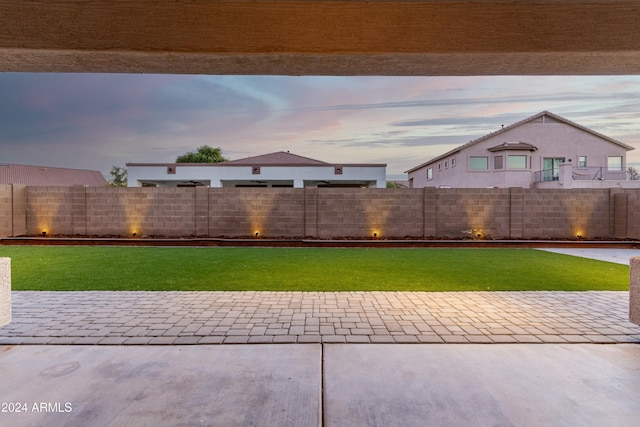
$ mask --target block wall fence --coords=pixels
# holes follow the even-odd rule
[[[166,188],[64,187],[28,187],[20,185],[0,185],[0,236],[39,236],[45,230],[48,236],[82,236],[153,237],[253,237],[257,231],[264,238],[369,238],[375,233],[381,238],[438,238],[449,239],[470,238],[517,239],[575,238],[578,234],[588,239],[640,239],[640,190],[602,189],[574,189],[562,190],[513,188],[505,189],[437,189],[269,188]]]

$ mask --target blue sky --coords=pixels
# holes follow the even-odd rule
[[[550,111],[636,148],[628,154],[628,165],[640,168],[640,76],[369,77],[202,76],[184,75],[70,74],[1,73],[0,78],[0,162],[94,169],[107,174],[112,165],[123,165],[128,162],[173,162],[177,156],[205,144],[222,148],[224,155],[233,159],[283,150],[329,162],[388,163],[388,177],[402,179],[404,171],[455,147],[544,110]]]

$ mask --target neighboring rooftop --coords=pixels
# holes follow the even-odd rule
[[[104,186],[108,185],[107,181],[99,171],[40,166],[0,163],[0,184],[20,184],[32,186],[68,186],[81,185],[93,187]]]
[[[267,166],[288,165],[286,166],[295,165],[308,166],[313,165],[330,166],[330,164],[325,162],[298,155],[292,154],[288,152],[281,151],[272,153],[271,153],[224,162],[225,165],[244,165],[251,166],[256,165]]]
[[[245,166],[336,166],[340,165],[345,166],[356,166],[365,167],[370,166],[375,167],[386,166],[386,164],[344,163],[330,163],[282,151],[271,153],[222,162],[216,163],[144,163],[128,162],[125,166],[168,166],[172,165],[179,166],[206,166],[208,167]]]

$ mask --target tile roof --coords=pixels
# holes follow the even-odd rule
[[[22,184],[32,186],[68,186],[81,185],[94,187],[109,185],[104,177],[99,171],[38,166],[0,163],[0,184]]]
[[[224,162],[223,165],[247,165],[251,166],[258,165],[270,166],[277,165],[315,165],[330,166],[331,164],[321,161],[289,153],[289,152],[280,151],[272,153]]]

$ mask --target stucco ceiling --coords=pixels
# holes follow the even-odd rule
[[[0,71],[237,74],[312,75],[471,75],[640,74],[640,2],[632,0],[451,1],[447,0],[358,1],[304,0],[217,1],[119,0],[86,1],[72,0],[41,1],[31,0],[0,0]]]

